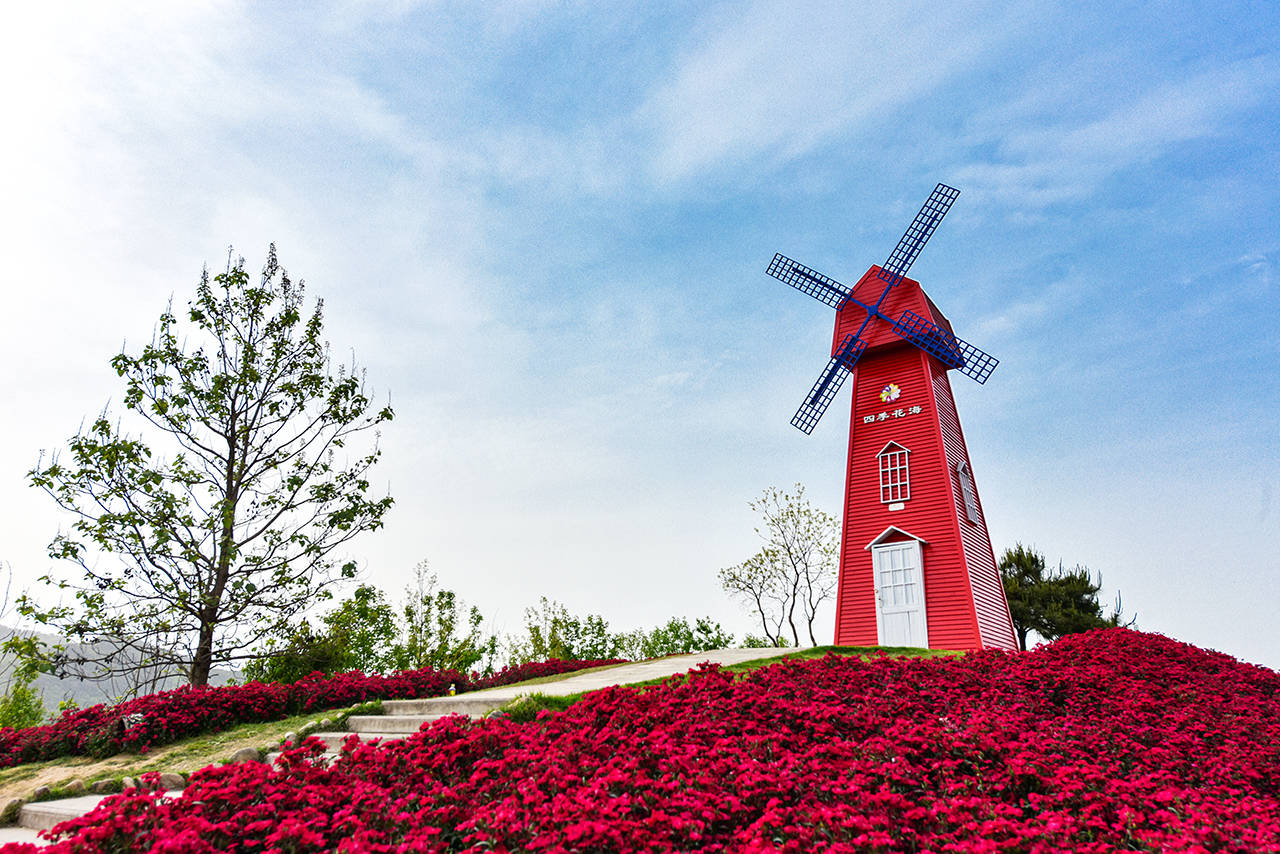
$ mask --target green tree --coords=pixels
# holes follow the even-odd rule
[[[645,635],[641,644],[638,656],[627,656],[632,658],[649,659],[671,655],[710,651],[732,647],[734,643],[733,635],[724,631],[718,622],[713,622],[710,617],[697,617],[692,625],[684,617],[673,617],[666,623],[657,627]]]
[[[482,628],[483,618],[479,609],[473,606],[468,609],[453,590],[437,589],[437,579],[425,559],[414,568],[414,581],[407,592],[409,601],[403,607],[403,639],[393,648],[392,655],[395,666],[405,670],[432,667],[439,669],[456,669],[465,673],[484,660],[495,656],[498,642],[495,636],[486,637]]]
[[[1101,588],[1101,576],[1095,581],[1090,571],[1081,565],[1067,571],[1060,562],[1057,570],[1048,570],[1044,556],[1030,547],[1017,543],[1014,548],[1006,549],[999,562],[999,568],[1020,648],[1026,650],[1028,637],[1033,631],[1049,642],[1065,635],[1100,628],[1134,625],[1136,617],[1124,622],[1119,596],[1110,614],[1106,614],[1098,599]]]
[[[570,614],[562,603],[541,596],[538,608],[528,608],[525,612],[525,632],[523,636],[508,639],[507,648],[508,664],[515,664],[552,659],[569,660],[593,660],[614,657],[616,650],[616,636],[609,634],[607,621],[599,615],[591,614],[581,617]]]
[[[804,496],[804,487],[797,483],[793,494],[770,487],[747,505],[762,516],[763,525],[754,529],[764,544],[761,550],[741,564],[719,570],[718,577],[724,590],[747,606],[757,617],[769,645],[784,646],[788,634],[796,647],[800,645],[802,626],[812,646],[817,646],[814,625],[818,608],[835,594],[840,536],[839,525],[835,517],[812,505]]]
[[[287,683],[296,681],[313,672],[332,673],[359,670],[368,673],[383,673],[394,669],[399,629],[394,608],[387,602],[385,594],[374,586],[366,584],[358,587],[351,596],[320,618],[324,630],[314,630],[307,619],[301,620],[285,644],[273,639],[267,642],[263,655],[249,662],[244,669],[245,679]]]
[[[79,565],[79,577],[68,580],[46,576],[45,583],[73,593],[73,603],[45,609],[25,596],[19,610],[93,652],[63,662],[65,668],[97,675],[143,666],[184,674],[192,685],[206,685],[212,667],[251,658],[267,638],[285,635],[295,617],[329,595],[332,583],[355,576],[356,564],[337,560],[337,550],[360,532],[379,528],[392,498],[367,499],[370,470],[380,456],[376,439],[365,451],[348,450],[352,440],[393,417],[390,407],[374,407],[355,366],[332,366],[322,334],[322,302],[305,312],[303,283],[294,283],[279,266],[273,245],[258,284],[252,284],[241,259],[211,280],[206,270],[182,322],[171,306],[161,316],[152,341],[135,356],[122,352],[110,361],[125,383],[124,407],[152,438],[127,436],[105,411],[70,441],[68,456],[43,457],[28,476],[75,519],[52,540],[50,555]]]
[[[303,619],[283,641],[269,641],[264,647],[261,654],[248,662],[241,672],[245,681],[293,683],[315,672],[330,674],[352,669],[346,666],[350,656],[348,650],[327,632],[314,630],[309,620]]]
[[[43,695],[33,687],[39,673],[45,671],[48,666],[45,650],[34,636],[7,627],[0,648],[6,658],[3,664],[7,677],[3,693],[0,697],[0,727],[19,729],[39,724],[45,716]],[[13,568],[0,561],[5,575],[4,593],[0,597],[0,620],[8,616]]]

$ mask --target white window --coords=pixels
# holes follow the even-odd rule
[[[909,450],[891,441],[877,456],[880,476],[880,499],[882,503],[893,503],[907,501],[910,497],[909,471],[908,462]]]
[[[959,482],[965,506],[966,514],[969,521],[975,524],[979,523],[979,511],[972,477],[967,462],[962,461],[956,467]]]

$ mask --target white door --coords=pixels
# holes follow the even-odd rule
[[[877,545],[872,548],[873,566],[876,582],[878,642],[884,646],[907,646],[928,648],[928,639],[920,543],[915,541]]]

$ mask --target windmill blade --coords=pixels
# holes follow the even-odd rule
[[[770,275],[812,297],[838,310],[843,306],[850,293],[845,286],[802,264],[777,253],[765,271]]]
[[[1000,361],[971,344],[950,334],[929,320],[907,309],[892,327],[894,332],[937,358],[949,367],[955,368],[980,384],[984,384]]]
[[[939,183],[920,210],[879,273],[880,278],[889,283],[889,287],[896,285],[907,272],[959,194],[960,190]]]
[[[842,342],[836,354],[832,357],[807,396],[791,420],[791,424],[806,434],[810,434],[841,387],[848,373],[857,361],[866,345],[853,334],[849,334]]]

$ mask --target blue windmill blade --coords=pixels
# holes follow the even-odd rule
[[[850,293],[845,286],[802,264],[780,254],[776,254],[766,271],[770,275],[812,297],[838,310],[843,306]]]
[[[980,384],[984,384],[1000,361],[971,344],[947,332],[929,320],[907,309],[892,327],[894,332],[937,358],[949,367],[955,368]]]
[[[836,354],[832,357],[807,396],[791,420],[791,424],[806,434],[810,434],[841,387],[848,373],[856,363],[866,346],[856,335],[850,334],[844,338]]]
[[[878,274],[891,288],[903,278],[961,191],[940,182],[924,204]]]

